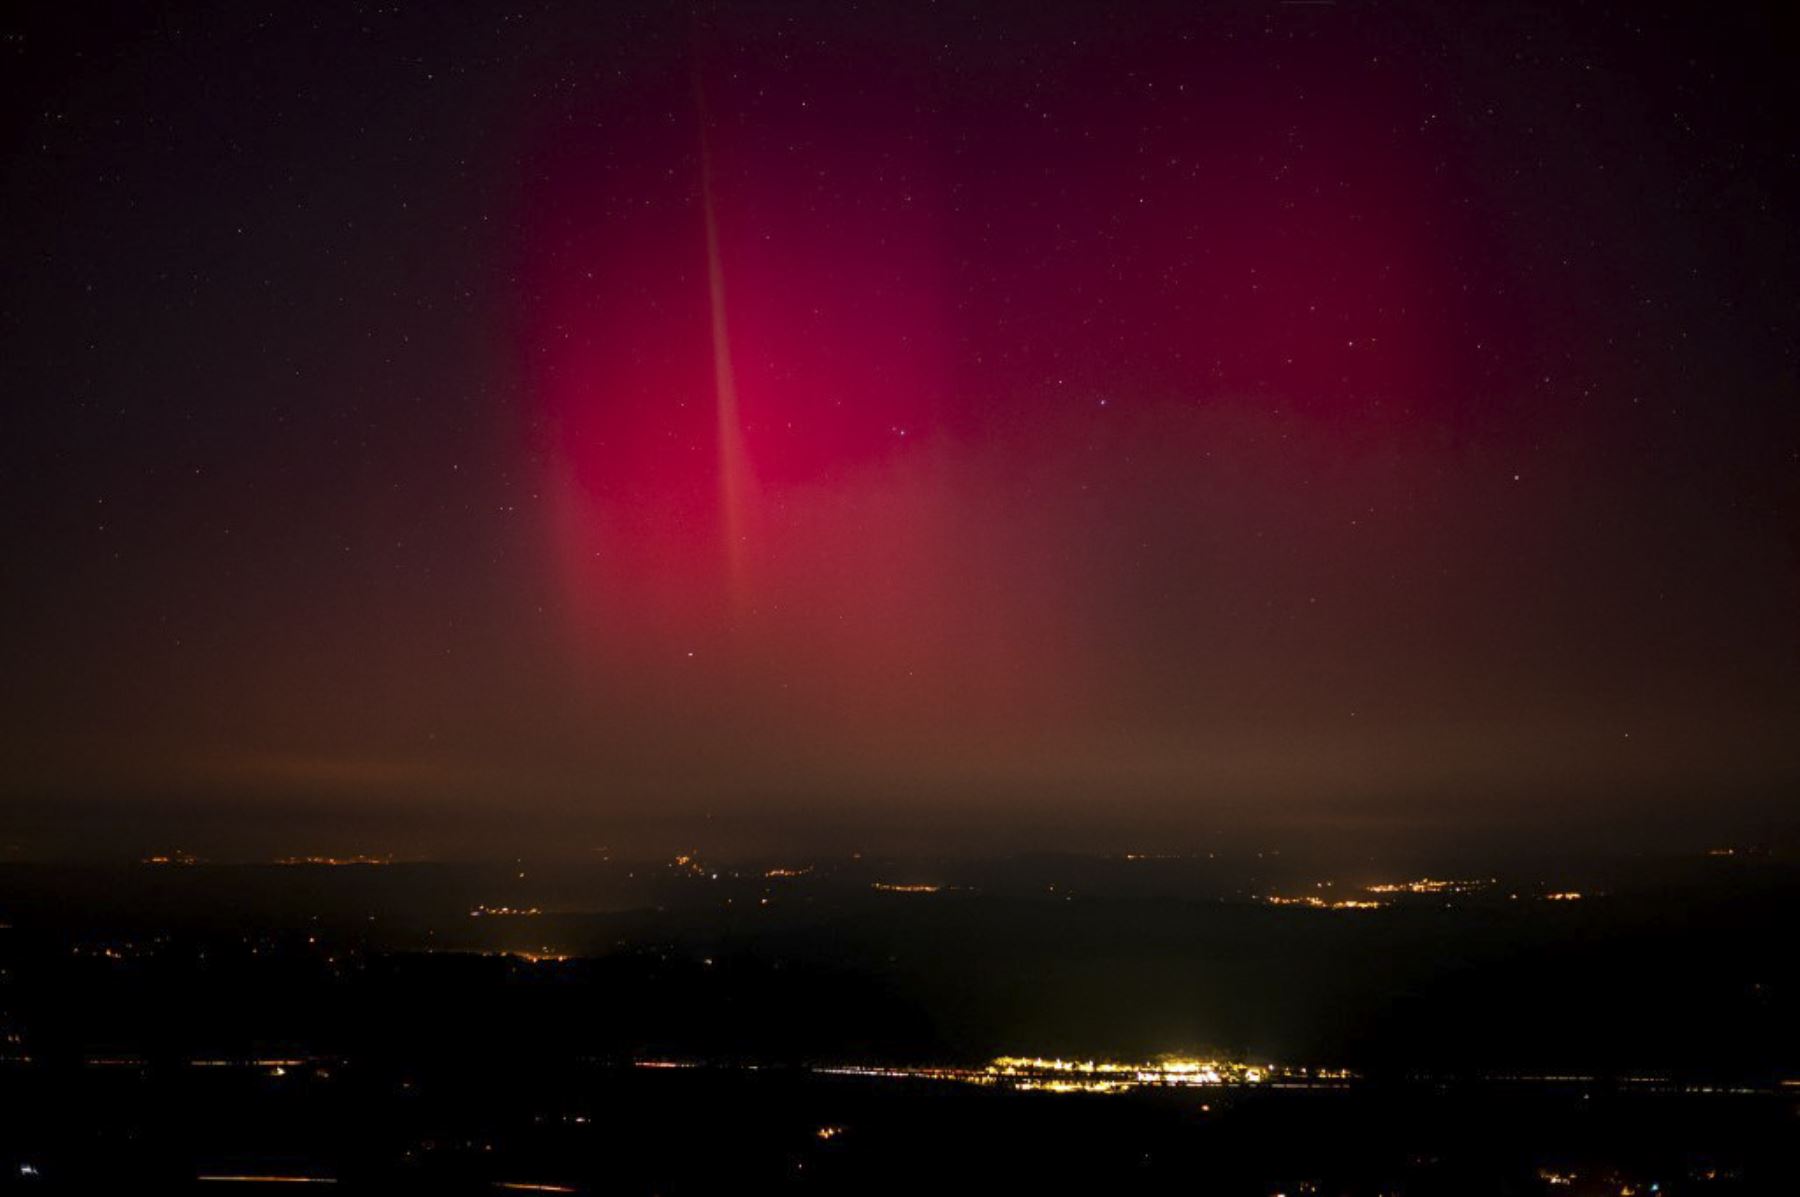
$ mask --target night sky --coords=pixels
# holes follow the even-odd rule
[[[704,826],[721,842],[1184,844],[1233,829],[1380,835],[1779,823],[1800,781],[1800,269],[1791,32],[1769,5],[1340,3],[1040,4],[14,5],[0,21],[0,496],[6,503],[0,618],[0,829],[11,852],[100,840],[437,852],[502,842],[567,847]]]

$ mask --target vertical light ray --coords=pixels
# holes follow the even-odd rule
[[[704,92],[696,70],[695,88],[700,130],[700,169],[707,258],[711,345],[714,368],[715,403],[721,518],[729,595],[734,604],[740,596],[744,582],[746,550],[745,521],[749,481],[730,346],[721,248],[715,201]]]

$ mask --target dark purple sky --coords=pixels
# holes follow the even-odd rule
[[[1794,105],[1778,6],[1343,3],[1105,5],[747,4],[376,8],[173,5],[131,16],[31,3],[6,16],[0,371],[5,401],[4,834],[24,850],[90,833],[254,844],[275,834],[335,846],[427,852],[477,825],[552,844],[707,818],[772,843],[842,835],[1182,841],[1232,827],[1391,833],[1783,819],[1800,772]]]

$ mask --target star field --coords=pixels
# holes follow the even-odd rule
[[[1794,168],[1776,10],[1517,4],[1466,12],[1428,4],[1040,6],[790,4],[274,9],[192,6],[135,14],[35,5],[0,22],[7,69],[0,375],[6,390],[8,785],[30,836],[82,802],[128,811],[332,811],[401,828],[461,814],[533,830],[660,817],[846,830],[1004,824],[1058,837],[1131,827],[1480,828],[1502,818],[1686,820],[1714,802],[1759,819],[1796,778],[1795,351]]]

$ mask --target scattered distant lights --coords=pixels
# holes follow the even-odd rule
[[[156,854],[142,858],[141,864],[159,866],[174,865],[195,865],[203,862],[193,854],[180,849],[175,849],[169,852]]]
[[[1375,884],[1365,887],[1367,892],[1379,894],[1435,894],[1452,893],[1457,894],[1477,892],[1494,884],[1496,879],[1478,880],[1448,880],[1426,878],[1417,880],[1397,883]]]
[[[1262,899],[1266,904],[1278,906],[1300,906],[1316,909],[1349,910],[1366,910],[1382,908],[1387,904],[1379,900],[1361,899],[1327,899],[1310,895],[1294,897],[1278,895],[1267,895]]]
[[[285,866],[345,867],[364,866],[385,866],[395,863],[393,856],[359,855],[340,857],[324,855],[303,855],[278,858],[274,863]]]
[[[268,862],[274,865],[292,867],[369,867],[393,865],[396,861],[392,855],[355,854],[346,856],[316,855],[293,855],[280,857]],[[181,849],[174,849],[168,852],[154,854],[141,858],[140,864],[154,866],[190,866],[208,863],[203,858]]]
[[[942,886],[930,884],[905,884],[873,882],[871,888],[878,891],[903,894],[933,894],[941,891]]]
[[[1498,884],[1497,879],[1441,879],[1428,877],[1415,880],[1370,884],[1362,887],[1363,892],[1379,897],[1367,898],[1334,898],[1324,894],[1262,894],[1256,900],[1270,906],[1347,911],[1380,909],[1391,904],[1392,900],[1410,897],[1453,896],[1480,893]],[[1539,894],[1543,901],[1570,902],[1581,900],[1590,895],[1578,890],[1558,890]],[[1316,889],[1329,890],[1333,882],[1316,882]],[[1509,898],[1517,899],[1520,894],[1510,893]]]

